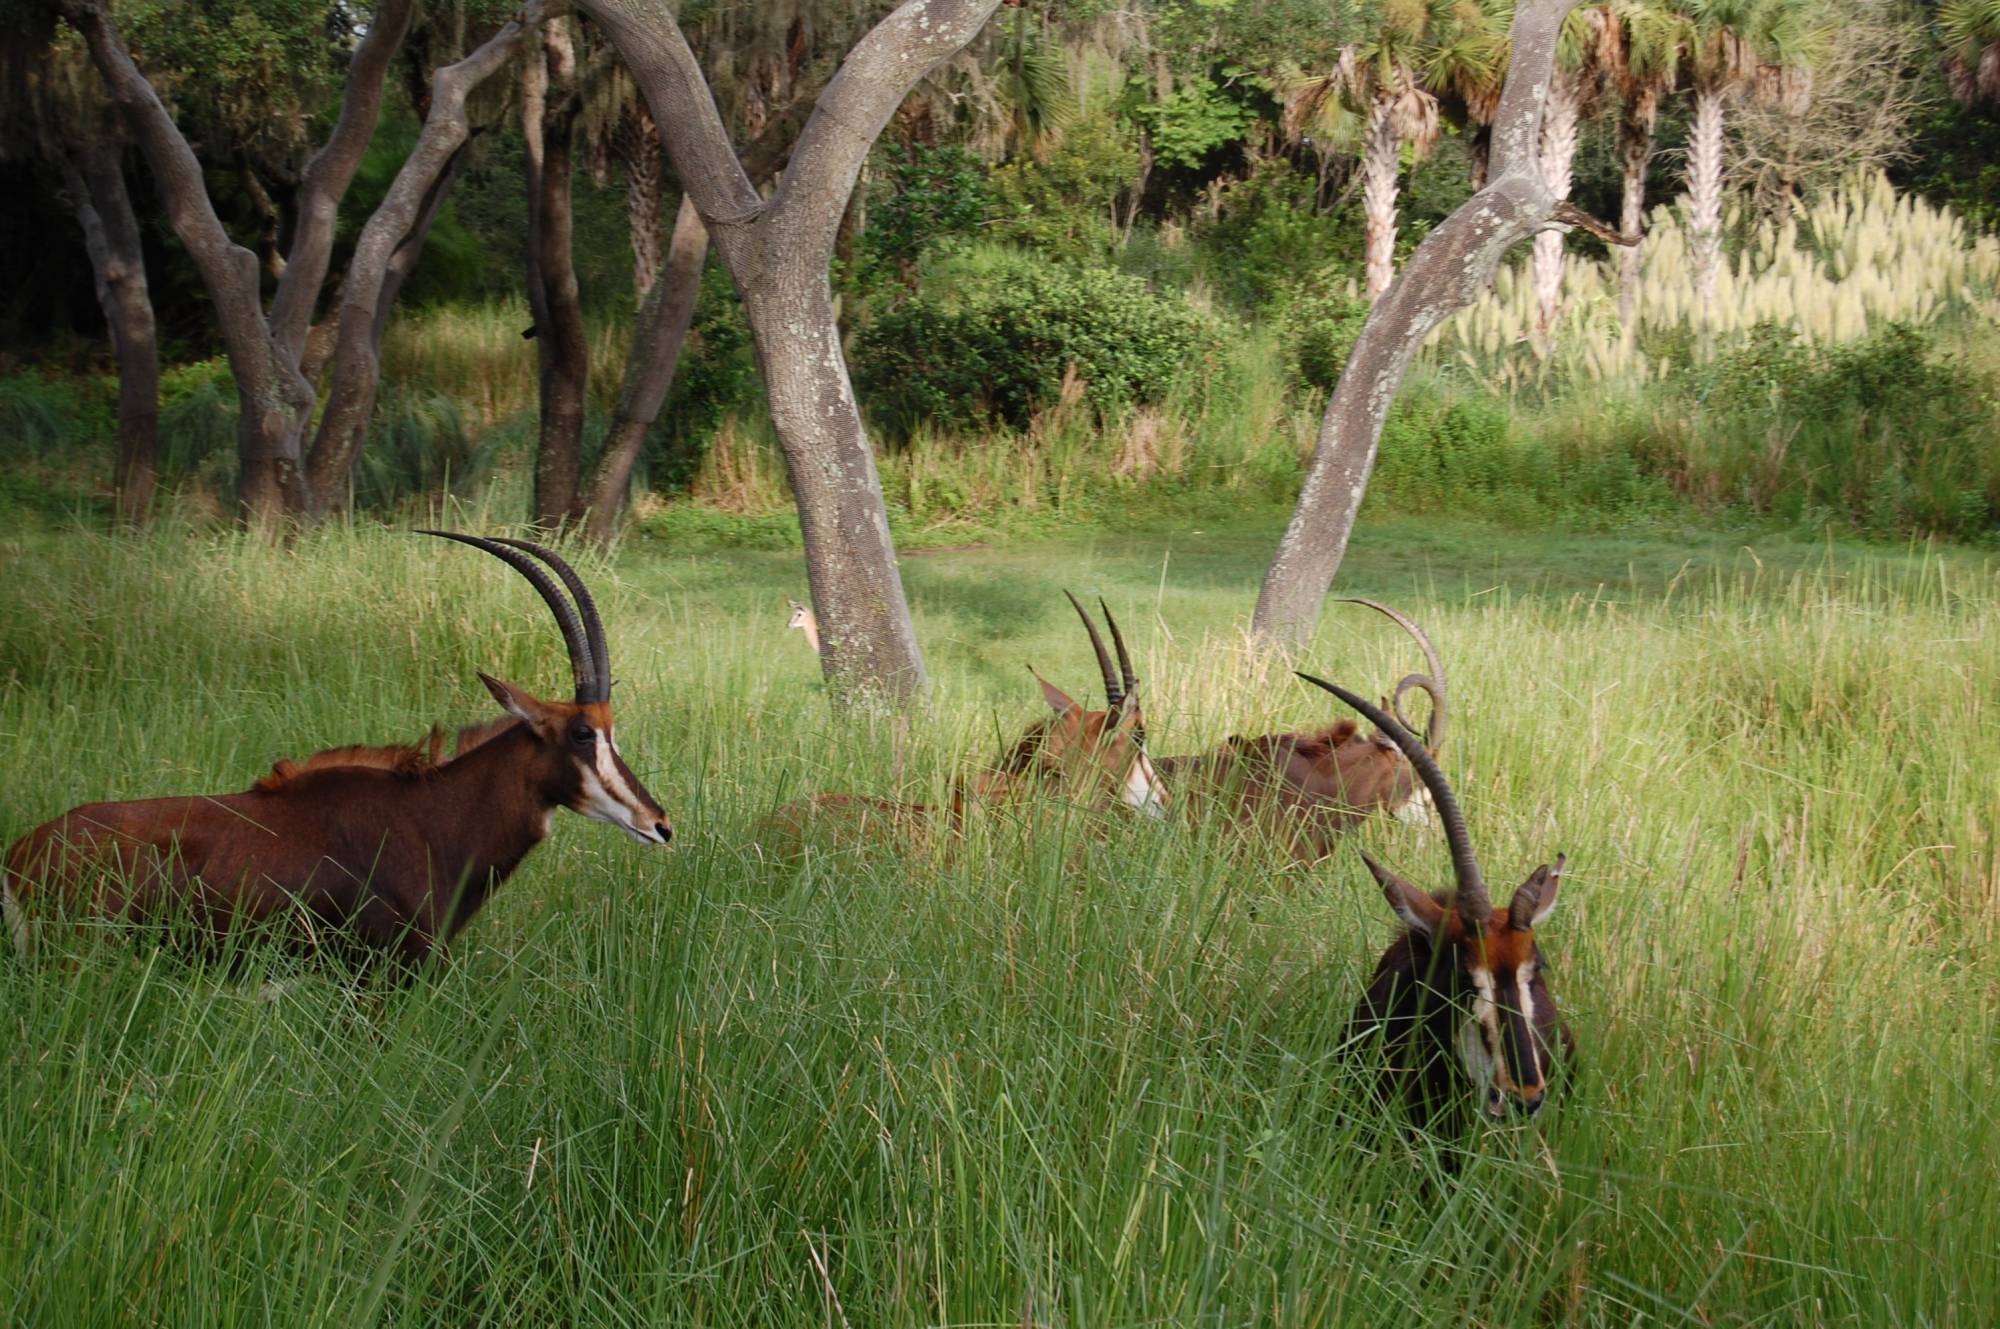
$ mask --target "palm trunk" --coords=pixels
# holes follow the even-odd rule
[[[663,151],[658,132],[643,105],[630,107],[618,143],[626,177],[628,218],[633,256],[635,301],[643,307],[653,289],[660,272],[663,201]]]
[[[159,369],[154,314],[151,306],[138,225],[124,181],[119,148],[98,144],[80,152],[64,168],[67,186],[84,233],[99,300],[111,335],[119,367],[118,447],[114,483],[115,507],[120,524],[135,528],[145,523],[156,482],[158,449]]]
[[[534,478],[533,517],[536,525],[553,528],[578,515],[583,431],[588,373],[588,343],[573,260],[573,154],[578,103],[574,53],[565,24],[548,28],[546,46],[550,89],[562,89],[561,99],[551,101],[543,117],[538,199],[531,242],[542,297],[537,344],[540,367],[540,427]]]
[[[1580,92],[1576,74],[1558,69],[1549,89],[1542,120],[1539,159],[1543,178],[1554,200],[1560,201],[1569,197],[1577,138]],[[1545,343],[1560,316],[1566,239],[1561,231],[1551,230],[1537,234],[1533,243],[1533,280],[1537,303],[1537,328]]]
[[[1724,112],[1722,91],[1697,89],[1688,150],[1688,172],[1691,248],[1697,302],[1705,304],[1714,298],[1721,256],[1721,224]]]
[[[1400,160],[1400,144],[1392,123],[1390,102],[1385,98],[1377,98],[1373,103],[1364,147],[1362,197],[1365,223],[1366,295],[1372,303],[1389,287],[1394,275],[1394,258],[1397,182]]]
[[[614,537],[645,435],[658,415],[672,385],[697,302],[708,245],[708,234],[691,199],[684,194],[678,210],[663,281],[654,286],[641,310],[631,346],[616,416],[591,482],[585,533],[596,543],[607,546]]]
[[[1620,229],[1627,235],[1638,235],[1644,219],[1646,177],[1653,144],[1653,129],[1657,111],[1657,94],[1647,90],[1634,95],[1620,124],[1620,138],[1623,162],[1623,184],[1621,200]],[[1628,328],[1634,324],[1641,273],[1642,253],[1639,245],[1621,248],[1619,259],[1619,303],[1621,324]]]

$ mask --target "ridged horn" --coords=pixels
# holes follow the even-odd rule
[[[1449,718],[1445,670],[1439,653],[1425,632],[1408,616],[1381,602],[1359,597],[1342,597],[1340,602],[1353,603],[1376,610],[1402,627],[1414,640],[1425,655],[1429,671],[1428,675],[1407,675],[1396,687],[1392,702],[1396,717],[1406,728],[1414,731],[1400,704],[1404,693],[1414,687],[1425,691],[1431,699],[1432,709],[1425,728],[1425,745],[1434,753],[1440,750],[1446,734]]]
[[[1104,600],[1100,597],[1100,608],[1111,634],[1120,674],[1122,690],[1128,696],[1136,690],[1138,681],[1121,633],[1110,610]]]
[[[1099,665],[1108,700],[1108,709],[1115,711],[1123,701],[1124,693],[1112,663],[1111,657],[1097,628],[1084,607],[1071,592],[1065,590],[1065,594],[1082,620],[1088,634]]]
[[[1298,677],[1331,693],[1365,717],[1400,748],[1432,796],[1442,823],[1454,864],[1457,885],[1454,898],[1459,914],[1477,931],[1483,930],[1492,916],[1492,907],[1458,802],[1436,760],[1420,740],[1392,716],[1355,693],[1302,671]]]
[[[535,560],[492,539],[439,530],[423,529],[414,532],[458,542],[486,552],[507,564],[528,579],[554,614],[569,653],[579,702],[603,699],[587,695],[594,692],[598,674],[587,636],[574,608],[563,592]]]
[[[594,696],[583,696],[581,685],[576,699],[579,703],[608,701],[610,695],[611,679],[607,642],[601,619],[593,598],[579,574],[558,554],[544,546],[528,541],[504,537],[494,537],[495,542],[522,550],[540,559],[555,571],[575,601],[595,669]]]

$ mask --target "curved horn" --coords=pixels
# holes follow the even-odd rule
[[[1476,931],[1483,930],[1493,911],[1458,803],[1434,756],[1412,733],[1382,710],[1349,690],[1302,672],[1297,676],[1331,693],[1369,720],[1401,749],[1432,796],[1442,822],[1453,859],[1457,884],[1455,899],[1458,910]]]
[[[1123,699],[1123,691],[1114,672],[1112,662],[1098,629],[1082,605],[1073,594],[1066,590],[1065,594],[1081,618],[1088,634],[1099,665],[1108,700],[1109,709],[1116,710]]]
[[[527,541],[504,537],[493,537],[495,542],[525,551],[540,559],[554,570],[574,598],[595,669],[593,695],[585,697],[580,682],[577,702],[601,702],[609,699],[611,681],[608,651],[603,625],[593,598],[579,574],[559,555],[544,546]]]
[[[528,579],[555,615],[569,653],[579,700],[587,700],[585,693],[594,687],[597,672],[586,635],[573,607],[560,589],[534,560],[493,540],[447,531],[425,529],[414,532],[459,542],[484,551],[506,563]]]
[[[1412,637],[1425,655],[1429,671],[1429,680],[1435,687],[1425,686],[1421,675],[1410,675],[1397,685],[1393,700],[1393,707],[1397,719],[1414,732],[1415,727],[1408,722],[1400,705],[1404,692],[1413,686],[1422,688],[1431,698],[1432,710],[1425,727],[1425,745],[1434,752],[1441,748],[1448,724],[1446,677],[1440,654],[1423,630],[1410,618],[1386,604],[1360,597],[1342,597],[1341,602],[1353,603],[1373,609],[1394,621]]]
[[[1120,672],[1122,691],[1128,696],[1136,689],[1138,681],[1119,628],[1104,600],[1100,597],[1100,607],[1110,631]]]

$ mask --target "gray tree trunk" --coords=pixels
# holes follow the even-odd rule
[[[607,546],[614,537],[646,433],[657,418],[674,379],[696,305],[708,247],[708,234],[692,201],[684,193],[678,210],[664,273],[649,292],[635,328],[616,415],[590,485],[585,533],[596,543]]]
[[[633,253],[635,302],[645,305],[658,278],[661,265],[661,236],[664,190],[663,149],[658,132],[642,104],[628,108],[616,142],[626,178],[628,219]],[[704,253],[707,235],[703,232]]]
[[[1607,239],[1614,234],[1554,197],[1539,167],[1538,154],[1543,99],[1552,77],[1558,31],[1577,0],[1526,0],[1517,8],[1511,35],[1512,60],[1494,126],[1491,177],[1487,185],[1429,234],[1372,309],[1327,408],[1297,506],[1264,580],[1251,625],[1254,634],[1267,641],[1303,645],[1314,629],[1321,605],[1340,563],[1376,457],[1382,426],[1410,359],[1433,328],[1486,290],[1508,248],[1553,224],[1585,224]]]
[[[373,407],[379,380],[380,313],[400,253],[405,274],[415,260],[407,242],[425,232],[443,197],[437,187],[454,175],[458,157],[471,132],[465,104],[471,92],[512,58],[540,17],[541,0],[531,0],[513,20],[463,60],[435,72],[426,120],[417,142],[380,205],[364,227],[342,284],[332,384],[313,447],[310,466],[317,515],[344,489]]]
[[[124,180],[120,148],[108,143],[83,148],[64,165],[65,183],[82,228],[95,279],[96,293],[110,332],[119,368],[118,444],[114,478],[114,501],[119,522],[129,527],[140,527],[147,519],[157,474],[160,376],[155,325],[144,265],[140,232]]]
[[[823,635],[822,665],[837,702],[870,693],[906,699],[928,686],[890,540],[880,481],[848,378],[832,304],[828,273],[835,235],[870,147],[918,79],[973,40],[1000,0],[907,0],[858,42],[820,96],[770,200],[759,196],[730,142],[709,89],[676,22],[648,0],[579,0],[579,7],[606,31],[643,91],[676,169],[743,298],[799,508],[816,615]]]

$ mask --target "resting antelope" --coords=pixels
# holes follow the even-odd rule
[[[1144,717],[1137,694],[1138,683],[1115,619],[1100,602],[1116,648],[1117,670],[1097,628],[1080,602],[1068,595],[1088,633],[1107,694],[1105,710],[1088,710],[1038,672],[1033,674],[1053,714],[1031,725],[992,768],[954,779],[948,813],[951,829],[962,828],[967,803],[1003,803],[1033,785],[1060,785],[1078,802],[1094,805],[1116,801],[1152,817],[1164,816],[1167,798],[1145,747]],[[923,833],[935,815],[932,805],[835,792],[797,800],[779,809],[766,822],[767,839],[789,848],[827,831],[852,840],[890,832],[906,839]]]
[[[1350,1041],[1361,1047],[1379,1043],[1386,1056],[1382,1088],[1405,1103],[1411,1123],[1419,1129],[1455,1115],[1472,1100],[1492,1119],[1504,1119],[1512,1111],[1535,1114],[1545,1101],[1558,1052],[1573,1061],[1574,1041],[1547,986],[1536,931],[1555,905],[1566,860],[1538,866],[1514,893],[1505,911],[1495,913],[1456,798],[1431,752],[1398,722],[1351,691],[1302,673],[1303,679],[1332,693],[1371,721],[1403,751],[1434,800],[1453,860],[1456,887],[1450,892],[1426,893],[1363,852],[1362,857],[1404,930],[1383,955],[1352,1018]]]
[[[1222,747],[1198,756],[1158,758],[1159,772],[1191,811],[1218,806],[1237,819],[1258,822],[1277,833],[1296,856],[1313,860],[1329,854],[1338,835],[1364,816],[1385,808],[1407,823],[1422,825],[1428,820],[1427,792],[1393,742],[1381,730],[1364,735],[1353,719],[1343,719],[1322,731],[1230,737]],[[1391,607],[1372,600],[1349,599],[1383,614],[1407,631],[1425,655],[1429,673],[1405,675],[1394,687],[1389,705],[1406,729],[1415,730],[1400,705],[1407,692],[1420,689],[1432,699],[1422,743],[1433,754],[1440,750],[1450,720],[1443,664],[1437,649],[1416,622]]]
[[[664,813],[618,754],[609,699],[611,678],[603,625],[582,579],[556,553],[527,542],[426,531],[494,554],[526,577],[553,611],[568,647],[575,683],[574,701],[549,701],[481,672],[480,678],[507,716],[461,733],[457,754],[442,761],[439,735],[412,747],[331,749],[299,763],[283,761],[247,792],[83,805],[35,829],[12,846],[5,861],[6,905],[24,945],[27,913],[42,910],[141,922],[185,911],[211,938],[268,922],[291,923],[315,943],[330,933],[363,959],[387,955],[414,969],[446,944],[545,835],[558,807],[616,825],[644,844],[665,845],[672,834]],[[575,596],[574,606],[534,559],[550,566]]]

